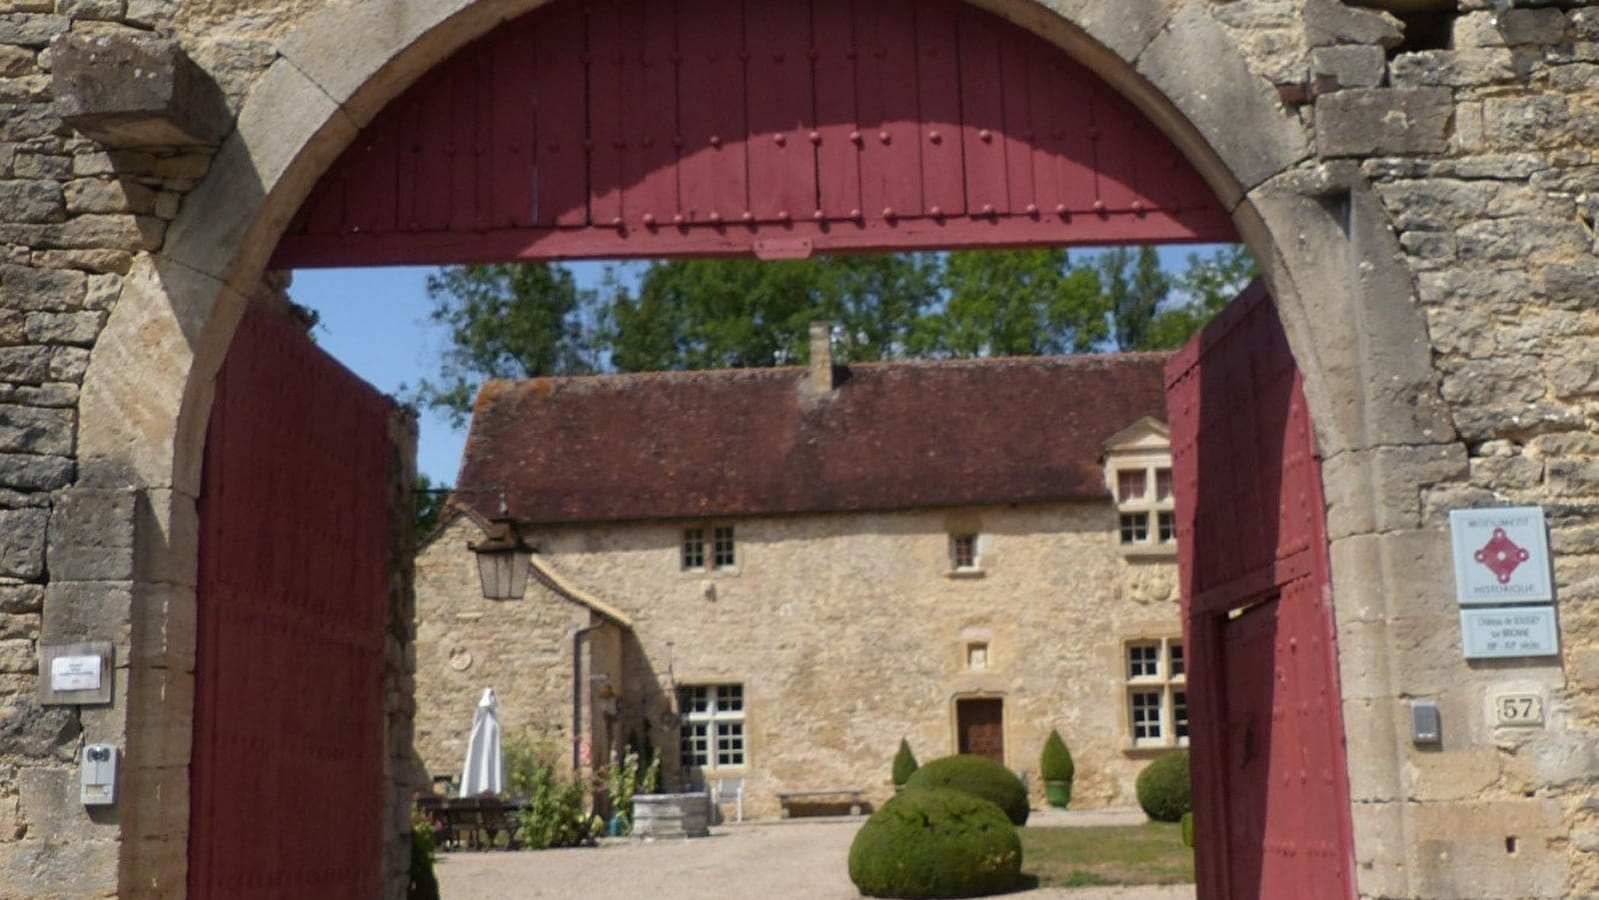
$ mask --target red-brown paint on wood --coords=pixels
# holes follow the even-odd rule
[[[1006,149],[1005,98],[1002,65],[1005,46],[999,31],[1000,20],[974,9],[965,9],[960,18],[960,96],[963,124],[961,129],[965,176],[966,211],[975,216],[992,216],[1011,212],[1008,182],[1008,156]]]
[[[317,348],[300,327],[277,315],[251,310],[240,324],[218,379],[207,434],[201,493],[195,689],[191,763],[188,896],[223,898],[372,898],[380,895],[386,758],[383,679],[387,616],[390,462],[388,401]]]
[[[1167,368],[1191,729],[1199,896],[1205,900],[1293,897],[1353,899],[1353,848],[1346,759],[1320,468],[1301,379],[1270,297],[1258,281],[1177,354]]]
[[[282,239],[273,262],[278,267],[751,253],[757,246],[810,247],[818,252],[1007,246],[1234,240],[1233,223],[1194,170],[1142,114],[1058,48],[987,12],[950,0],[799,0],[785,5],[719,0],[556,0],[483,36],[418,80],[374,119],[321,179]]]

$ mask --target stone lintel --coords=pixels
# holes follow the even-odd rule
[[[175,40],[129,29],[123,32],[62,35],[53,45],[57,113],[74,128],[102,145],[115,148],[217,144],[231,127],[231,117],[220,89],[210,77],[184,53]]]

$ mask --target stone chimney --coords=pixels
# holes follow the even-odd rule
[[[810,327],[809,387],[814,393],[823,394],[830,392],[835,386],[833,364],[831,350],[831,323],[824,321],[812,321]]]

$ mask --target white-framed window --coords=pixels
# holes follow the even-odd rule
[[[744,690],[742,684],[721,684],[717,685],[688,685],[679,688],[681,766],[685,768],[696,768],[708,772],[719,769],[743,767],[746,763],[745,718]]]
[[[1124,550],[1132,551],[1153,549],[1174,550],[1177,538],[1172,473],[1169,464],[1140,465],[1116,468],[1114,472],[1115,496],[1118,513],[1118,541]]]
[[[1187,746],[1189,738],[1184,652],[1180,638],[1133,639],[1124,644],[1123,662],[1127,701],[1127,719],[1131,744],[1135,747],[1160,747]]]
[[[700,525],[683,528],[681,550],[681,567],[686,571],[721,570],[735,567],[737,561],[734,537],[734,527],[730,525],[704,526]]]

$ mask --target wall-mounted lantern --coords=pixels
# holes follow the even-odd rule
[[[494,600],[523,599],[529,573],[530,560],[533,549],[522,536],[514,519],[504,516],[492,519],[485,540],[469,543],[468,547],[476,554],[484,598]]]

